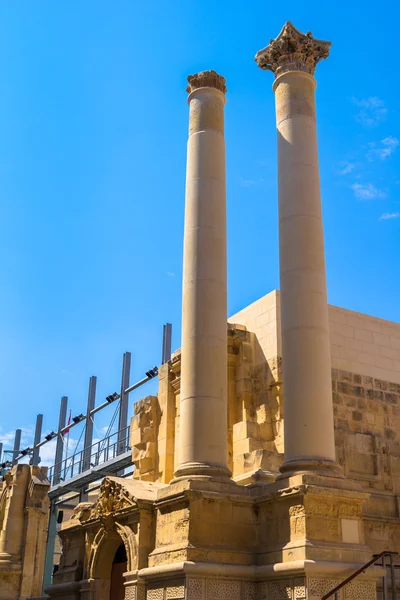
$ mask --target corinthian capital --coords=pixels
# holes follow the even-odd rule
[[[275,40],[271,39],[270,44],[256,54],[255,59],[259,67],[265,70],[270,70],[274,73],[276,77],[285,72],[290,71],[303,71],[313,75],[317,64],[320,60],[328,57],[331,42],[314,39],[310,31],[304,34],[299,31],[288,20]]]
[[[187,92],[190,93],[199,88],[204,87],[208,87],[217,89],[225,94],[227,90],[225,83],[226,83],[226,79],[213,70],[206,71],[200,72],[194,75],[189,75],[187,79],[189,84],[186,89]]]

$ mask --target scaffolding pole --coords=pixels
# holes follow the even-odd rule
[[[172,332],[172,324],[166,323],[163,327],[163,335],[162,358],[162,363],[160,364],[164,364],[171,359],[171,354]]]
[[[89,382],[89,386],[87,407],[85,429],[83,459],[82,471],[89,469],[90,465],[90,461],[91,449],[93,437],[93,428],[94,416],[91,416],[91,412],[94,408],[95,404],[96,392],[97,380],[96,376],[91,376]]]
[[[14,443],[12,464],[13,466],[17,464],[17,457],[19,456],[20,450],[21,433],[21,429],[17,429],[15,433]]]
[[[128,404],[129,396],[126,390],[129,388],[131,361],[131,352],[125,352],[123,356],[122,376],[121,383],[120,403],[119,412],[118,434],[117,453],[118,455],[126,451],[127,419],[128,421]]]
[[[35,466],[38,466],[40,462],[40,452],[38,447],[37,447],[40,441],[42,429],[43,418],[43,414],[37,414],[36,424],[34,442],[34,448],[32,457],[31,464]]]
[[[64,437],[62,431],[66,424],[66,415],[67,411],[68,397],[64,396],[61,399],[60,407],[59,420],[57,440],[55,457],[54,472],[53,485],[56,485],[60,483],[61,470],[63,457],[64,443]]]
[[[58,510],[54,498],[50,503],[49,521],[48,528],[48,532],[46,545],[45,564],[44,569],[43,586],[43,590],[52,584],[53,566],[55,545],[57,524],[57,518]]]

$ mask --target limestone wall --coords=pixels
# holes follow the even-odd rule
[[[388,549],[400,552],[400,324],[337,307],[329,306],[331,337],[332,373],[336,447],[337,457],[347,477],[355,480],[371,495],[365,507],[366,541],[375,553]],[[229,323],[239,323],[255,334],[261,351],[255,354],[255,362],[272,364],[275,357],[281,357],[279,291],[274,291],[229,318]]]
[[[275,290],[245,308],[228,319],[228,323],[244,325],[248,331],[256,334],[259,346],[254,358],[255,365],[264,360],[269,361],[277,356],[281,356],[281,338],[280,331],[281,327],[280,314],[280,304],[279,291]]]
[[[392,322],[336,307],[329,306],[331,333],[331,341],[332,367],[400,384],[400,324]]]
[[[331,335],[332,367],[393,382],[400,383],[400,324],[334,306],[329,306],[329,312]],[[256,363],[263,358],[268,361],[275,356],[281,356],[280,315],[280,296],[279,291],[275,290],[268,294],[229,318],[229,323],[244,325],[247,330],[256,334],[260,347],[261,353],[255,357]]]
[[[400,325],[351,311],[331,306],[329,310],[331,331],[332,373],[336,447],[337,458],[347,476],[356,481],[371,495],[366,505],[366,540],[375,553],[385,549],[400,550]],[[230,318],[228,330],[228,463],[236,481],[245,484],[257,478],[273,480],[283,460],[284,442],[283,430],[284,416],[283,394],[284,388],[281,353],[279,291],[273,291]],[[132,422],[132,444],[136,465],[135,478],[169,483],[177,463],[177,444],[180,419],[180,351],[176,351],[171,362],[160,369],[160,384],[158,396],[146,399],[137,405],[135,417]],[[153,413],[152,428],[147,418],[150,399]]]

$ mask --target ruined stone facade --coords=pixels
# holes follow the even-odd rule
[[[330,306],[329,311],[331,332],[332,378],[336,449],[337,459],[346,477],[358,483],[369,496],[363,510],[366,521],[366,541],[375,554],[383,550],[400,551],[400,325],[366,315]],[[280,300],[278,291],[274,291],[230,318],[228,329],[228,402],[229,464],[236,482],[243,484],[258,480],[275,480],[283,457],[284,442],[283,429],[283,384],[280,327]],[[161,368],[159,394],[151,400],[158,403],[158,441],[150,450],[154,466],[152,481],[163,483],[171,481],[175,465],[176,450],[174,442],[179,425],[179,397],[180,355],[178,350],[169,363]],[[136,428],[140,418],[136,415],[132,422],[132,445],[135,457]],[[141,472],[140,462],[136,460],[134,478],[147,479],[148,471]],[[136,412],[146,411],[141,403],[136,406]]]
[[[223,483],[187,481],[169,485],[174,475],[180,419],[180,350],[159,370],[159,395],[147,397],[136,404],[132,423],[132,450],[135,463],[134,480],[106,478],[96,504],[79,505],[72,520],[64,524],[60,533],[64,552],[51,595],[70,600],[80,598],[110,598],[112,558],[121,542],[128,548],[124,576],[125,598],[216,600],[224,599],[318,599],[373,553],[387,550],[400,551],[400,516],[399,512],[400,458],[398,411],[400,404],[400,375],[396,361],[400,361],[400,325],[334,307],[329,308],[332,346],[332,377],[337,459],[346,478],[326,478],[312,474],[290,478],[283,490],[278,478],[284,450],[283,373],[280,334],[280,294],[275,290],[228,320],[228,464],[232,470],[233,488]],[[345,588],[341,600],[376,599],[376,575],[373,571]],[[293,571],[278,571],[275,566],[293,563]],[[177,567],[166,576],[172,563]]]
[[[48,469],[27,465],[16,465],[6,475],[0,487],[0,598],[24,600],[28,598],[41,596],[49,503],[47,493],[51,485],[46,477]]]
[[[130,431],[135,472],[132,480],[106,477],[97,502],[77,505],[73,518],[62,526],[63,556],[48,595],[65,600],[120,600],[317,600],[358,569],[360,576],[340,591],[339,600],[375,600],[380,567],[364,570],[374,551],[398,549],[399,425],[397,421],[400,378],[400,325],[328,306],[317,146],[314,67],[329,54],[330,43],[301,33],[288,21],[276,39],[255,55],[259,67],[273,72],[278,138],[278,190],[281,294],[273,292],[226,320],[226,204],[224,127],[225,79],[211,70],[189,77],[189,130],[185,210],[182,321],[182,348],[159,370],[159,394],[138,402]]]

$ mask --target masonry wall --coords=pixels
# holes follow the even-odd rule
[[[359,482],[362,488],[371,494],[364,508],[365,515],[366,541],[375,554],[383,550],[393,550],[400,553],[400,324],[395,323],[337,307],[329,306],[331,342],[333,398],[337,458],[347,476]],[[279,292],[274,291],[232,316],[228,322],[243,325],[256,336],[260,347],[255,361],[272,363],[275,357],[281,357]]]
[[[329,311],[331,342],[332,368],[349,371],[359,374],[393,382],[400,383],[400,324],[334,306],[329,306]],[[279,291],[275,290],[248,306],[228,319],[229,323],[244,325],[247,330],[256,334],[260,347],[260,352],[255,360],[269,360],[277,356],[281,356],[281,338],[280,295]]]

